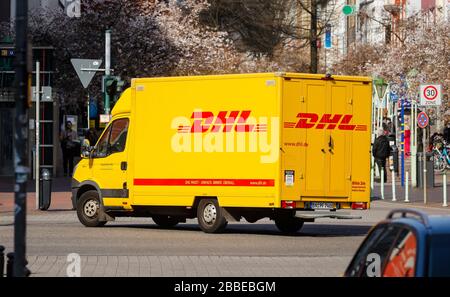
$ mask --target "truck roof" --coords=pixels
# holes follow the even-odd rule
[[[238,74],[213,75],[197,76],[184,76],[166,77],[144,78],[136,78],[132,80],[132,85],[139,82],[143,83],[144,82],[179,81],[194,80],[203,80],[220,79],[251,78],[270,78],[281,77],[299,79],[323,79],[326,77],[325,74],[294,73],[286,72],[272,72],[270,73],[260,73]],[[363,76],[354,76],[332,75],[333,80],[344,81],[367,82],[372,82],[372,78]]]
[[[287,72],[272,72],[270,73],[260,73],[238,74],[213,75],[199,76],[186,76],[164,77],[142,78],[136,78],[132,79],[132,86],[135,87],[139,83],[164,82],[186,81],[201,80],[230,79],[243,78],[274,78],[281,77],[295,79],[316,79],[318,80],[327,78],[324,74],[293,73]],[[116,104],[111,112],[113,116],[122,113],[127,113],[131,111],[131,89],[126,89]],[[338,81],[371,82],[373,78],[361,76],[345,76],[337,75],[331,78]]]

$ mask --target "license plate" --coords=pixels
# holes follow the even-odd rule
[[[334,209],[334,207],[333,203],[319,202],[311,202],[310,205],[311,209]]]

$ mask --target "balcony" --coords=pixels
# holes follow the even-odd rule
[[[398,0],[385,0],[384,9],[390,13],[393,14],[399,14],[402,8],[402,1]]]

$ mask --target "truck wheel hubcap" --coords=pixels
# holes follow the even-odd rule
[[[92,200],[90,200],[86,202],[84,206],[84,212],[87,217],[92,218],[96,216],[98,212],[99,206],[99,205],[98,201]]]
[[[211,203],[207,205],[206,205],[203,212],[203,217],[205,222],[209,224],[213,224],[214,223],[216,219],[217,213],[216,207],[212,204]]]

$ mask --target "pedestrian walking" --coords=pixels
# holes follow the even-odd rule
[[[66,175],[72,176],[73,170],[73,166],[75,151],[76,146],[77,148],[77,133],[72,130],[72,124],[69,120],[66,124],[65,130],[62,131],[60,136],[61,146],[63,154],[63,162],[64,176],[68,176]]]
[[[384,179],[385,183],[387,181],[386,160],[390,155],[391,153],[391,148],[389,142],[389,140],[385,134],[383,129],[379,129],[377,137],[373,145],[372,152],[373,155],[375,159],[375,163],[377,164],[378,169],[381,175],[381,169],[383,169],[384,175]]]

